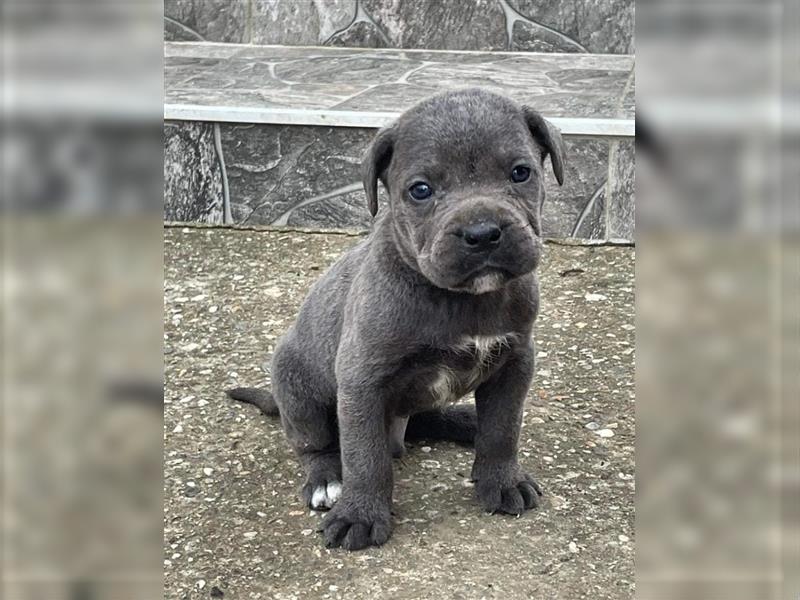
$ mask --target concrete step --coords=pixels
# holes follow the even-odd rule
[[[169,221],[363,228],[370,224],[358,173],[361,154],[376,130],[418,100],[437,91],[475,85],[500,92],[537,109],[562,129],[567,144],[568,160],[566,183],[561,189],[551,180],[544,212],[544,229],[548,236],[599,239],[633,239],[634,58],[624,55],[558,54],[260,46],[200,42],[165,44],[165,217]]]

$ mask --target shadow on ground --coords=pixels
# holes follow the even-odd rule
[[[449,444],[417,443],[395,467],[395,531],[388,545],[353,554],[325,548],[317,531],[321,516],[303,508],[296,495],[303,477],[277,422],[226,398],[222,390],[235,384],[260,385],[269,380],[259,365],[292,320],[308,286],[357,238],[349,235],[172,228],[165,231],[165,598],[287,599],[326,598],[565,598],[633,598],[634,586],[634,249],[625,247],[576,247],[548,244],[541,269],[542,307],[536,328],[537,374],[529,396],[521,442],[521,461],[545,486],[547,502],[543,508],[518,518],[484,514],[474,501],[469,481],[472,451]]]

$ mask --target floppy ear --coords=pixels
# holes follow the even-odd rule
[[[525,118],[529,129],[533,137],[539,145],[543,148],[542,161],[549,155],[556,179],[560,185],[563,185],[565,148],[561,134],[559,129],[543,118],[540,113],[527,107],[523,107]]]
[[[392,157],[394,146],[395,131],[393,126],[387,126],[378,132],[365,153],[362,163],[362,179],[367,198],[367,204],[372,217],[376,215],[378,208],[378,194],[377,183],[380,178],[387,190],[386,173]]]

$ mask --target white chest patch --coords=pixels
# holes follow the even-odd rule
[[[508,347],[516,334],[507,334],[496,336],[483,336],[465,337],[460,346],[467,350],[475,349],[478,359],[479,364],[484,365],[499,353],[504,348]]]
[[[439,404],[443,404],[456,401],[462,395],[473,389],[494,357],[498,355],[503,348],[508,347],[516,334],[507,334],[498,336],[466,336],[452,349],[458,353],[474,353],[476,360],[471,369],[467,371],[455,371],[447,367],[441,367],[430,386],[431,393]]]
[[[456,399],[456,391],[458,384],[458,379],[453,371],[443,366],[439,371],[430,386],[431,393],[438,404],[445,404]]]

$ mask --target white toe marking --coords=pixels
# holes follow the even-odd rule
[[[313,492],[311,502],[312,508],[316,508],[329,507],[328,503],[328,499],[325,487],[320,486],[315,488]]]
[[[342,488],[341,483],[337,482],[332,482],[327,484],[327,496],[331,506],[339,500],[341,495]]]
[[[331,508],[339,499],[341,495],[341,484],[338,482],[332,482],[327,484],[327,486],[319,486],[315,488],[312,494],[311,505],[313,509],[327,508]]]

